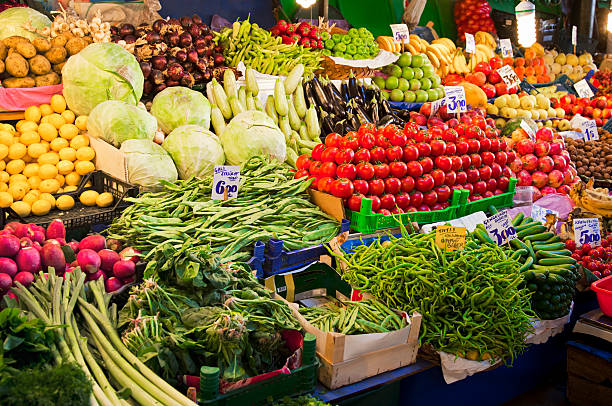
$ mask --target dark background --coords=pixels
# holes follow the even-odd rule
[[[175,17],[179,17],[196,13],[202,17],[205,23],[209,24],[213,15],[217,14],[233,22],[236,18],[245,19],[250,12],[251,16],[250,21],[255,21],[261,26],[265,28],[272,27],[275,23],[272,11],[272,0],[161,0],[162,9],[158,13],[163,17],[170,16]]]

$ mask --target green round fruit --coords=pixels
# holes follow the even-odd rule
[[[414,67],[422,67],[424,64],[424,59],[423,55],[413,55],[412,59],[412,63],[411,66]]]
[[[404,67],[410,66],[412,61],[412,54],[408,53],[403,53],[396,62],[397,64],[398,65],[403,68]]]
[[[435,70],[433,66],[429,64],[425,64],[421,69],[423,70],[423,77],[427,78],[431,78],[435,73]]]
[[[390,92],[385,91],[381,91],[381,95],[385,100],[389,100],[390,96]]]
[[[444,87],[439,86],[434,89],[438,92],[438,99],[441,99],[445,97]]]
[[[434,101],[440,99],[440,98],[436,89],[430,89],[428,90],[427,91],[428,101]]]
[[[421,82],[417,79],[411,79],[409,82],[410,86],[410,90],[411,90],[415,91],[420,89],[421,85]]]
[[[402,77],[407,80],[410,80],[414,78],[414,70],[410,67],[406,67],[402,68]]]
[[[385,80],[383,77],[379,76],[375,76],[373,79],[374,84],[380,89],[383,89],[385,86]]]
[[[415,102],[416,98],[416,93],[413,91],[409,90],[405,92],[404,93],[404,102],[412,103]]]
[[[391,91],[390,96],[390,100],[394,102],[400,102],[404,100],[404,92],[398,89],[395,89]]]
[[[424,77],[423,73],[424,73],[422,69],[420,68],[414,68],[414,79],[420,79]]]
[[[421,89],[424,90],[428,90],[432,88],[432,82],[429,78],[425,77],[421,79],[420,78],[421,85]]]
[[[423,103],[428,101],[428,95],[426,91],[422,90],[417,90],[416,93],[416,102],[419,103]]]
[[[403,92],[407,90],[409,90],[410,86],[409,81],[403,78],[400,78],[398,81],[398,89]]]
[[[439,87],[441,83],[441,79],[439,75],[435,74],[430,78],[432,82],[432,87]]]
[[[386,79],[385,84],[385,88],[391,90],[396,89],[398,86],[398,78],[394,76],[390,76]]]
[[[402,73],[402,68],[397,65],[392,65],[391,71],[390,75],[398,78],[401,77]]]

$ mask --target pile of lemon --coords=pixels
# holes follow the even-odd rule
[[[85,133],[87,125],[87,116],[75,117],[74,113],[66,108],[66,101],[62,95],[53,95],[49,104],[28,107],[25,112],[25,119],[16,123],[15,127],[8,124],[0,124],[0,207],[10,207],[21,216],[38,215],[46,215],[54,208],[69,210],[74,206],[74,199],[68,195],[61,195],[55,198],[53,194],[76,191],[83,176],[95,170],[94,160],[95,152],[89,145],[89,136]],[[112,203],[112,196],[108,193],[96,194],[96,200],[92,204],[91,197],[92,193],[88,193],[85,199],[79,199],[86,205],[95,205],[100,198],[100,206],[105,207]]]

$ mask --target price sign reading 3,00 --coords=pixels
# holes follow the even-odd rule
[[[599,219],[595,218],[576,218],[573,220],[574,234],[574,239],[577,245],[581,245],[588,244],[592,246],[597,246],[601,245],[601,239]]]
[[[445,104],[449,113],[454,113],[467,112],[467,106],[465,96],[465,89],[461,86],[444,86],[445,96]]]
[[[490,217],[484,221],[484,225],[490,237],[495,241],[498,246],[502,245],[513,239],[517,238],[515,229],[512,224],[507,211],[502,211]]]
[[[236,198],[238,194],[238,187],[240,179],[240,167],[238,166],[215,165],[211,198],[214,200],[227,200]]]

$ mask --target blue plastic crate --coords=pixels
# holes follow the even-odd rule
[[[373,243],[376,239],[380,238],[381,242],[389,240],[389,234],[377,234],[379,235],[374,235],[363,238],[350,239],[341,244],[341,247],[344,251],[349,252],[353,250],[353,248],[362,245],[369,245]],[[401,237],[401,232],[396,234],[390,234],[397,238]]]

